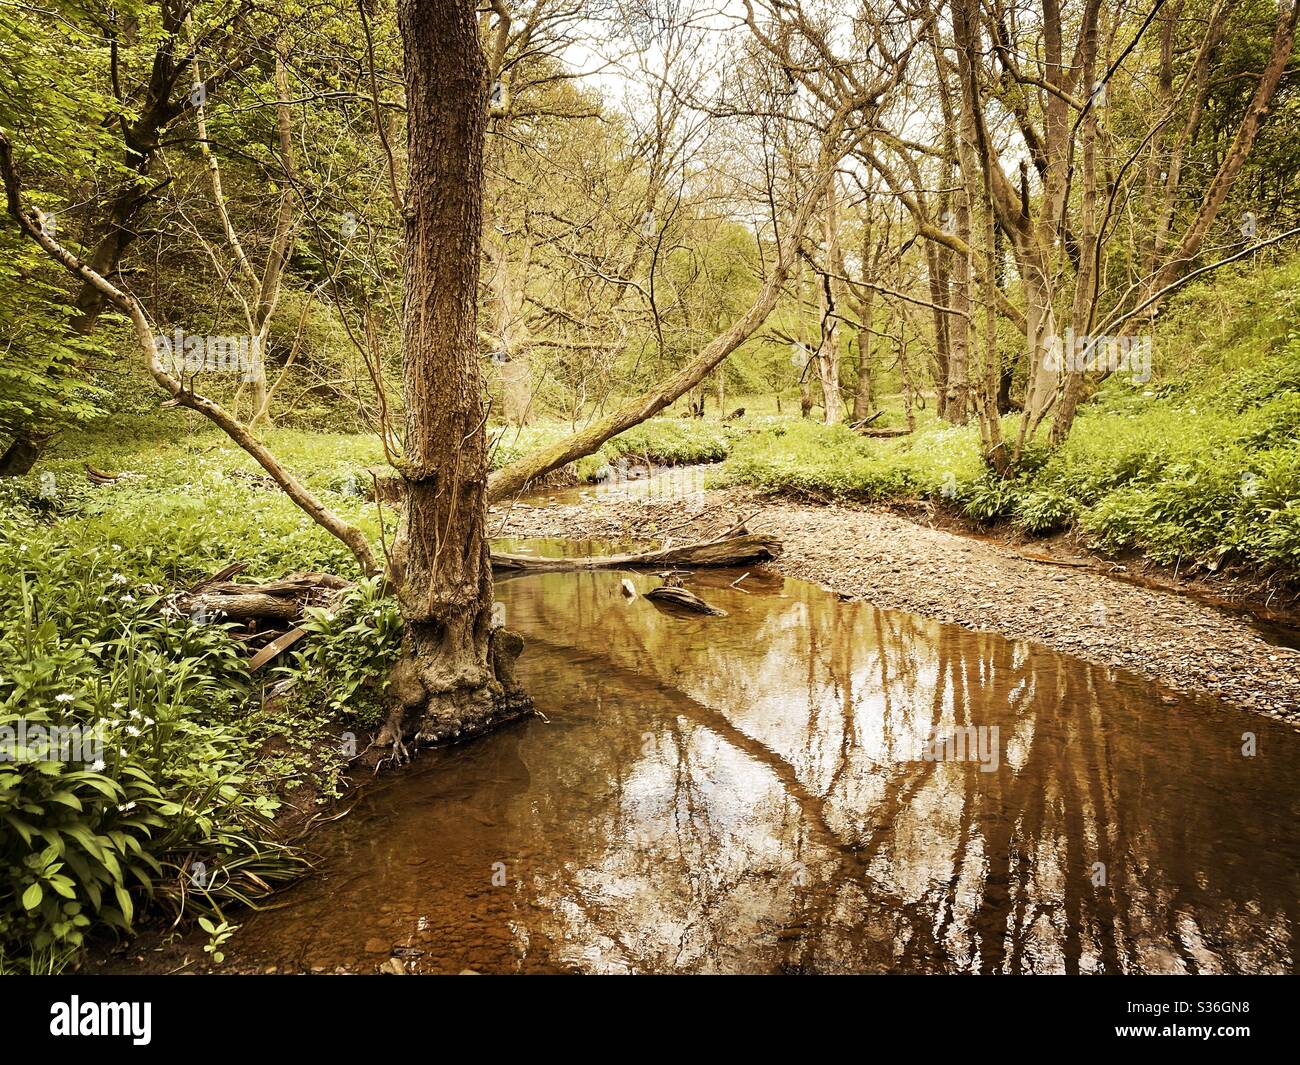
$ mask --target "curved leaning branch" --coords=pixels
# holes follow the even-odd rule
[[[180,405],[196,411],[214,423],[259,463],[293,502],[315,522],[346,545],[367,575],[376,574],[379,569],[367,538],[361,530],[345,521],[327,507],[287,470],[241,421],[216,402],[185,388],[182,382],[167,370],[159,358],[148,319],[139,301],[87,266],[45,232],[38,213],[24,210],[21,200],[21,186],[14,167],[11,142],[4,131],[0,129],[0,177],[3,181],[8,212],[24,232],[52,258],[81,280],[96,289],[110,303],[129,317],[148,370],[156,382]]]
[[[839,162],[850,148],[846,146],[837,151],[824,151],[816,174],[782,239],[778,258],[751,306],[730,327],[710,341],[690,363],[659,385],[582,430],[522,458],[490,475],[488,484],[489,503],[513,497],[534,480],[555,469],[594,453],[608,440],[659,413],[699,383],[764,323],[780,296],[811,220],[827,192]],[[836,114],[828,140],[838,137],[847,111]]]

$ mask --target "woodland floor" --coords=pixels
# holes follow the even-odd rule
[[[878,606],[1037,643],[1096,664],[1119,667],[1162,684],[1166,703],[1177,703],[1176,693],[1207,694],[1232,707],[1258,712],[1300,725],[1300,652],[1268,641],[1250,620],[1178,592],[1141,586],[1112,576],[1116,566],[1059,544],[1050,551],[938,528],[878,508],[794,503],[731,487],[672,499],[615,499],[593,504],[496,507],[488,524],[493,534],[514,537],[639,538],[686,541],[720,533],[743,519],[751,532],[775,535],[784,542],[784,554],[774,567],[786,575],[814,582],[848,599],[862,599]]]

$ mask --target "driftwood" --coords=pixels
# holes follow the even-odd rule
[[[697,613],[715,616],[727,617],[727,612],[706,602],[691,592],[679,586],[665,585],[646,593],[646,599],[667,604]]]
[[[765,536],[747,534],[723,537],[694,544],[643,552],[566,558],[554,558],[492,553],[493,570],[559,571],[577,569],[616,568],[648,568],[681,566],[690,568],[740,566],[768,561],[779,557],[783,547],[779,540]]]
[[[178,597],[176,603],[179,608],[191,614],[200,611],[209,617],[235,621],[280,623],[297,620],[308,605],[321,605],[330,601],[336,593],[351,586],[351,582],[330,573],[296,573],[280,580],[259,584],[235,582],[225,579],[244,567],[238,563],[225,569]]]
[[[860,431],[864,429],[880,418],[885,413],[884,408],[865,418],[851,423],[850,428],[856,431]]]

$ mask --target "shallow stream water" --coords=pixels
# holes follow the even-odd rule
[[[247,916],[226,949],[229,966],[371,972],[395,953],[410,972],[1295,972],[1300,862],[1300,735],[1270,721],[1180,699],[1171,706],[1142,681],[1041,648],[840,599],[814,586],[759,570],[697,573],[686,584],[729,616],[682,615],[621,593],[621,577],[648,591],[657,577],[609,572],[529,574],[498,582],[507,622],[528,642],[519,670],[541,713],[464,746],[431,752],[363,792],[351,813],[313,838],[322,859],[317,875],[284,893],[281,908]]]

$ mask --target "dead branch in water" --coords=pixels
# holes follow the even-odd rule
[[[691,592],[679,586],[665,585],[646,593],[645,599],[667,604],[696,613],[714,616],[727,616],[727,612],[706,602]]]

